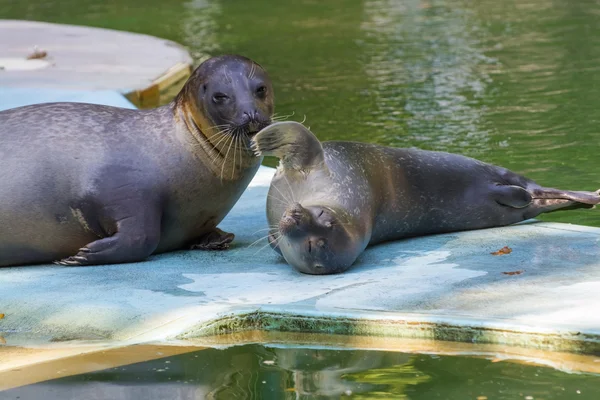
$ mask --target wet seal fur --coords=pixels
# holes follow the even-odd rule
[[[185,248],[200,249],[226,249],[235,236],[216,227],[237,201],[258,169],[261,161],[249,148],[251,136],[270,123],[274,106],[273,88],[270,80],[261,66],[244,57],[228,55],[208,59],[196,69],[176,98],[167,105],[152,110],[132,110],[99,105],[75,103],[54,103],[25,106],[0,112],[0,266],[6,266],[52,262],[67,265],[107,264],[140,261],[152,254]]]
[[[259,155],[280,157],[280,163],[271,184],[267,201],[267,217],[270,228],[270,244],[298,271],[310,274],[331,274],[346,271],[367,246],[386,241],[422,235],[509,225],[534,217],[541,213],[560,209],[591,208],[600,202],[600,192],[575,192],[542,187],[534,182],[511,171],[470,158],[450,153],[386,147],[372,144],[339,141],[321,142],[299,122],[277,122],[260,131],[253,139],[253,147]]]

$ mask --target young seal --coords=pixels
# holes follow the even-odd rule
[[[0,112],[0,266],[55,262],[64,265],[91,265],[140,261],[152,254],[185,248],[200,249],[221,249],[227,247],[235,235],[219,230],[217,226],[239,198],[259,167],[261,160],[249,149],[250,137],[271,122],[274,106],[272,84],[263,68],[248,58],[228,55],[208,59],[196,69],[176,98],[169,105],[149,110],[132,110],[98,105],[71,103],[55,103],[26,106]]]
[[[304,125],[294,122],[278,122],[260,131],[253,139],[253,148],[261,155],[281,158],[270,188],[267,203],[267,216],[270,228],[269,242],[291,265],[301,272],[311,274],[330,274],[346,271],[368,245],[414,236],[508,225],[534,217],[539,214],[563,208],[590,208],[600,202],[600,192],[576,192],[545,188],[508,170],[459,155],[440,152],[385,147],[371,144],[339,141],[321,143]]]

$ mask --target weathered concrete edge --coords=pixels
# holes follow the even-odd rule
[[[194,66],[190,63],[178,63],[165,72],[153,81],[151,85],[145,88],[126,91],[122,93],[125,98],[140,108],[156,107],[160,105],[161,101],[161,94],[174,88],[180,88],[191,75]]]
[[[478,344],[491,344],[521,347],[540,350],[581,354],[600,354],[600,332],[582,332],[571,330],[511,323],[500,320],[490,321],[466,317],[447,317],[400,313],[355,311],[347,312],[325,312],[296,307],[284,310],[267,307],[239,309],[194,326],[174,338],[178,340],[196,339],[248,331],[321,333],[341,335],[349,335],[458,342]]]

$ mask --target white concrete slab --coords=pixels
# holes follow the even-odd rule
[[[183,47],[174,42],[146,35],[105,29],[29,21],[7,20],[0,20],[0,89],[7,87],[17,87],[89,90],[113,90],[123,93],[146,89],[173,67],[179,63],[192,65],[192,59]],[[26,60],[36,49],[47,53],[43,59]]]

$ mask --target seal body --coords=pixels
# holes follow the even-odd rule
[[[234,236],[216,227],[239,198],[260,165],[261,158],[253,155],[248,146],[250,137],[269,123],[273,110],[272,88],[266,73],[252,61],[236,55],[211,58],[198,67],[175,100],[166,106],[150,110],[131,110],[90,104],[54,103],[27,106],[0,112],[0,266],[40,263],[56,261],[66,265],[107,264],[142,260],[151,254],[184,248],[225,249]]]
[[[528,179],[501,167],[494,166],[471,158],[449,153],[387,147],[364,143],[336,141],[320,143],[314,135],[300,124],[292,122],[274,123],[255,136],[255,148],[260,154],[278,156],[281,161],[272,182],[267,203],[267,215],[271,230],[270,242],[292,266],[305,273],[322,274],[341,272],[349,268],[368,245],[420,235],[502,226],[526,220],[541,213],[567,208],[589,208],[600,202],[599,192],[576,192],[545,188]]]

